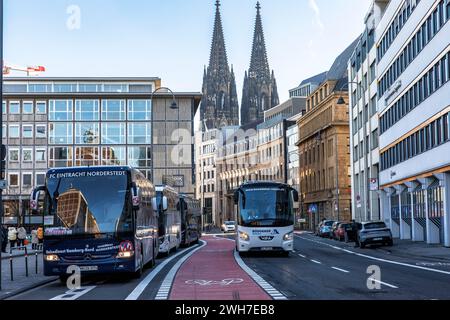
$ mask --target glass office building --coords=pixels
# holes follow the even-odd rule
[[[172,94],[163,89],[153,92],[160,87],[161,79],[155,78],[6,78],[4,82],[3,119],[3,143],[7,148],[4,177],[7,181],[8,187],[4,193],[4,203],[5,223],[13,224],[17,223],[32,224],[39,223],[39,217],[30,216],[28,207],[29,195],[33,187],[44,183],[46,170],[56,167],[107,165],[128,165],[138,168],[155,184],[171,184],[181,192],[194,194],[193,149],[193,120],[201,99],[201,93],[174,93],[178,109],[170,109],[173,98]]]

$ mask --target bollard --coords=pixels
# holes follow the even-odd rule
[[[26,277],[30,276],[29,275],[28,270],[28,257],[27,248],[25,245],[24,249],[25,247],[25,263]]]
[[[10,250],[10,276],[12,282],[13,280],[13,263],[12,250]]]

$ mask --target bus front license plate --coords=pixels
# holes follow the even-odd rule
[[[264,251],[272,251],[273,249],[273,247],[262,247],[261,250]]]
[[[98,266],[80,266],[80,271],[98,271]]]

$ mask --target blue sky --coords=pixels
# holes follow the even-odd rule
[[[208,63],[215,8],[212,0],[5,0],[4,58],[6,62],[18,65],[43,65],[48,69],[44,76],[160,76],[164,84],[177,91],[201,91],[203,66]],[[270,66],[275,72],[281,101],[288,98],[288,90],[298,85],[303,79],[328,69],[336,56],[350,44],[363,30],[363,19],[369,8],[371,0],[261,0],[263,21]],[[244,72],[249,67],[252,37],[254,25],[256,0],[222,0],[221,10],[229,62],[234,64],[240,101]],[[71,29],[66,25],[71,16],[67,11],[72,4],[80,9],[80,28]]]

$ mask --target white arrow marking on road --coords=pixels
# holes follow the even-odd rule
[[[137,300],[139,297],[149,284],[160,271],[171,261],[180,255],[186,252],[186,250],[184,250],[165,260],[160,264],[149,274],[145,277],[143,281],[141,281],[138,285],[128,296],[125,300]],[[198,246],[197,244],[194,248]]]
[[[78,289],[73,289],[65,292],[65,293],[55,297],[49,300],[75,300],[89,292],[95,288],[97,287],[95,286],[89,286],[87,287],[82,287]]]

